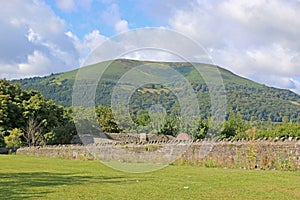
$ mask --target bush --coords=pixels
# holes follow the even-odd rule
[[[209,125],[207,120],[200,120],[199,119],[198,124],[196,132],[194,139],[195,140],[199,139],[203,139],[205,138],[207,134],[209,129]]]
[[[176,122],[176,118],[167,118],[166,121],[163,126],[162,129],[159,130],[158,134],[169,135],[176,136],[178,132],[178,127]]]
[[[223,129],[221,134],[221,138],[231,138],[237,135],[237,134],[244,133],[248,128],[247,124],[242,119],[241,115],[235,115],[233,111],[232,110],[229,114],[228,119],[224,124]]]
[[[53,129],[51,132],[46,134],[45,136],[47,143],[47,144],[51,145],[62,144],[70,144],[72,139],[77,133],[75,125],[73,122],[69,122],[64,126],[58,127]]]
[[[12,130],[10,130],[8,131],[9,135],[4,137],[4,141],[5,141],[7,147],[11,147],[15,148],[16,147],[20,147],[22,143],[21,141],[21,137],[23,134],[22,130],[17,128],[16,128]]]

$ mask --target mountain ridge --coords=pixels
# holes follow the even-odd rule
[[[119,59],[112,61],[107,61],[112,63],[102,76],[97,88],[96,104],[109,105],[111,92],[117,81],[125,73],[134,68],[143,64],[163,64],[176,70],[186,78],[190,83],[196,95],[197,95],[203,116],[208,117],[210,108],[209,101],[209,89],[201,76],[195,69],[193,65],[199,66],[202,70],[206,70],[213,80],[214,76],[212,69],[217,68],[221,76],[226,92],[228,110],[232,110],[242,115],[245,120],[267,120],[275,122],[281,122],[285,117],[289,120],[295,121],[299,120],[300,106],[300,95],[288,90],[267,86],[237,75],[230,71],[219,66],[200,63],[172,62],[141,61],[137,60]],[[42,77],[36,77],[17,80],[12,80],[12,82],[20,84],[22,89],[29,89],[36,90],[42,93],[46,99],[51,99],[64,106],[72,106],[71,100],[73,86],[78,70],[83,70],[88,69],[92,71],[92,67],[104,67],[105,61],[94,65],[65,72]],[[144,111],[148,109],[151,103],[157,103],[157,99],[162,98],[163,104],[168,108],[173,108],[178,107],[178,101],[176,104],[176,97],[172,96],[172,91],[167,92],[167,88],[154,84],[145,86],[143,93],[139,93],[138,88],[134,94],[131,100],[133,112],[136,113],[138,108],[143,108]],[[158,94],[152,93],[154,90],[162,92]],[[157,96],[162,94],[162,97]]]

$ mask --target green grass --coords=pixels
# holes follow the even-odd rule
[[[191,166],[176,166],[172,165],[161,170],[154,172],[142,174],[131,174],[115,171],[95,161],[80,161],[24,156],[15,156],[0,156],[0,199],[81,199],[300,199],[300,172],[264,171],[252,171],[233,169],[207,168]]]

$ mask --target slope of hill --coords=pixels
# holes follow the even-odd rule
[[[300,96],[288,90],[279,89],[263,85],[238,76],[225,69],[218,67],[225,86],[227,99],[227,108],[240,113],[245,120],[269,120],[275,122],[281,122],[283,119],[288,120],[298,121],[300,117]],[[198,98],[202,116],[208,117],[210,112],[210,101],[209,90],[202,77],[190,63],[176,62],[164,62],[166,63],[120,59],[114,61],[102,76],[101,80],[98,84],[95,100],[97,104],[109,105],[111,101],[111,97],[112,91],[118,80],[127,72],[137,66],[144,64],[151,64],[155,65],[164,64],[174,69],[184,76],[189,82]],[[78,70],[42,77],[36,77],[12,81],[20,84],[21,88],[26,89],[36,90],[43,94],[46,99],[51,99],[64,106],[72,106],[72,94],[73,86]],[[130,100],[130,106],[132,113],[145,112],[152,104],[161,104],[165,107],[167,111],[178,112],[179,108],[178,100],[171,90],[159,84],[149,84],[135,90]],[[213,66],[205,64],[193,63],[199,66],[208,73],[213,71]],[[92,71],[107,64],[106,61],[83,69]],[[209,79],[214,80],[214,74],[211,73]]]

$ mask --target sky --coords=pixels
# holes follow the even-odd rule
[[[118,34],[139,28],[158,27],[176,31],[185,35],[201,44],[209,53],[214,63],[241,76],[269,86],[290,89],[300,95],[300,0],[189,0],[56,0],[12,0],[1,2],[0,23],[0,78],[12,79],[47,75],[71,70],[79,67],[93,49],[103,42]]]

